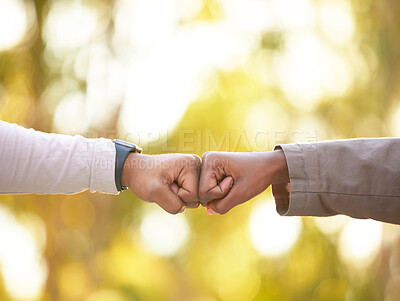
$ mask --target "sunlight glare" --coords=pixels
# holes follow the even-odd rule
[[[23,1],[19,0],[0,0],[0,51],[6,50],[15,46],[21,41],[25,34],[27,29],[27,18],[25,6]]]
[[[184,216],[182,215],[172,215],[165,212],[161,209],[153,209],[144,215],[140,228],[141,237],[146,247],[152,252],[160,256],[170,256],[177,252],[186,242],[189,234],[189,226]]]
[[[129,41],[132,47],[133,52],[145,55],[150,52],[155,50],[167,41],[173,33],[177,25],[178,21],[177,11],[175,10],[171,0],[138,0],[130,1],[124,0],[119,2],[116,8],[115,19],[115,27],[116,39],[122,42]]]
[[[40,297],[47,278],[47,267],[46,262],[42,259],[42,255],[44,247],[45,231],[41,222],[37,222],[41,219],[35,217],[31,219],[25,218],[29,220],[27,225],[16,219],[8,210],[0,208],[0,269],[4,282],[5,288],[12,297],[19,300],[29,300]],[[36,231],[38,237],[33,236]],[[32,227],[36,229],[32,231]]]
[[[273,15],[275,18],[275,27],[276,29],[285,31],[302,30],[310,28],[314,25],[315,21],[315,8],[313,3],[309,0],[270,0],[272,3]]]
[[[333,42],[339,46],[346,46],[347,43],[351,42],[355,32],[355,27],[350,5],[347,1],[339,1],[335,0],[335,1],[322,2],[320,10],[320,23],[322,30],[327,37]]]
[[[398,105],[398,107],[394,109],[391,118],[392,131],[395,137],[400,137],[400,105]],[[397,101],[400,103],[400,100]]]
[[[253,151],[263,151],[272,149],[274,145],[281,142],[288,133],[287,130],[290,122],[288,114],[278,101],[271,100],[262,100],[252,106],[246,118],[245,125],[245,129],[249,136],[249,142],[251,145]]]
[[[199,96],[207,80],[215,69],[232,69],[241,64],[249,54],[255,41],[250,39],[239,36],[229,31],[223,24],[218,25],[203,25],[180,29],[169,41],[158,50],[141,59],[132,62],[127,80],[125,99],[121,113],[121,124],[123,131],[130,133],[138,132],[142,144],[149,141],[149,133],[155,133],[157,137],[162,137],[174,129],[177,123],[183,116],[189,104]]]
[[[221,2],[227,22],[230,27],[246,34],[259,34],[274,27],[274,12],[272,8],[271,2],[259,0],[234,0],[230,1],[225,1]]]
[[[65,51],[83,46],[87,44],[93,36],[96,31],[98,20],[95,11],[84,5],[79,1],[57,1],[52,4],[46,20],[43,35],[48,45],[58,51]]]
[[[306,110],[312,110],[319,102],[324,95],[338,97],[345,93],[353,80],[353,74],[344,60],[333,52],[315,35],[311,33],[296,34],[288,35],[285,51],[276,59],[274,68],[280,83],[291,104],[300,109]]]
[[[382,224],[379,222],[371,220],[351,219],[344,227],[340,235],[339,242],[339,254],[344,262],[361,268],[365,267],[373,261],[380,250],[382,239]]]
[[[297,241],[302,230],[302,223],[300,218],[296,217],[281,217],[276,211],[275,206],[273,201],[267,201],[269,202],[264,202],[254,207],[250,217],[250,232],[252,241],[255,248],[261,255],[268,256],[278,256],[288,251]]]
[[[57,107],[55,112],[53,121],[55,130],[57,133],[68,134],[83,134],[88,128],[88,122],[86,114],[85,97],[83,93],[79,92],[75,92],[67,95],[61,100]]]
[[[100,129],[105,128],[111,124],[123,99],[124,85],[126,78],[126,71],[122,64],[118,59],[114,57],[105,44],[101,43],[92,43],[86,54],[87,56],[86,81],[87,85],[86,92],[86,110],[88,122],[92,128]]]
[[[313,219],[315,224],[320,231],[326,235],[333,235],[339,232],[345,225],[350,219],[349,217],[342,215],[335,215],[337,216],[326,217],[320,218],[322,217],[317,217]]]

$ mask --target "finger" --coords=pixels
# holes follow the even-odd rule
[[[212,170],[208,169],[207,167],[203,166],[201,170],[200,180],[199,185],[199,190],[198,192],[200,200],[203,203],[207,203],[207,202],[212,200],[209,196],[208,192],[217,186],[218,186],[218,182],[215,175]]]
[[[179,187],[179,188],[177,192],[178,197],[183,201],[186,203],[196,203],[199,201],[198,192],[198,186],[197,184],[198,180],[194,183],[187,184],[188,180],[185,180],[184,184],[183,185],[185,186]]]
[[[181,200],[186,204],[187,208],[197,208],[199,205],[198,197],[197,192],[197,185],[196,188],[194,192],[191,192],[185,189],[185,188],[180,187],[176,188],[178,189],[176,193]]]
[[[224,198],[227,195],[234,184],[234,182],[233,178],[229,176],[229,177],[224,178],[221,182],[212,188],[210,189],[205,193],[201,202],[206,204],[207,203],[211,201]]]
[[[235,186],[233,186],[227,195],[227,196],[221,199],[215,200],[212,201],[207,204],[207,210],[210,214],[214,214],[211,212],[213,211],[216,213],[221,214],[225,214],[238,205],[239,205],[247,201],[249,199],[244,199],[239,192],[239,187]],[[210,208],[212,211],[209,211]]]
[[[200,206],[200,202],[187,202],[186,205],[187,208],[190,209],[194,209],[199,207]]]
[[[175,192],[173,193],[178,194],[179,187],[175,182],[173,183],[172,183],[170,187],[172,192]]]
[[[231,177],[226,177],[226,178],[221,181],[223,182],[221,182],[209,190],[207,192],[206,201],[211,201],[221,199],[226,196],[233,185],[233,178]]]
[[[157,196],[157,198],[155,201],[159,206],[169,213],[174,214],[180,213],[184,212],[186,208],[186,204],[170,189],[166,186],[165,185],[165,189],[160,190],[160,192]]]
[[[190,161],[186,167],[185,165],[183,172],[181,172],[179,177],[177,181],[180,185],[179,189],[177,194],[181,200],[187,203],[188,207],[190,206],[191,208],[197,204],[199,200],[198,194],[199,174],[200,174],[201,160],[199,156],[193,155],[193,160]],[[190,203],[194,203],[190,205]]]
[[[209,199],[209,197],[208,192],[214,188],[218,185],[218,181],[214,171],[214,168],[206,159],[208,153],[203,154],[203,163],[201,169],[200,175],[200,179],[198,191],[199,197],[202,203],[205,203],[213,199]]]
[[[172,183],[170,187],[171,191],[177,195],[183,202],[182,197],[182,190],[175,182],[173,183]],[[199,206],[199,202],[196,200],[192,200],[194,201],[184,201],[186,205],[187,208],[196,208]]]

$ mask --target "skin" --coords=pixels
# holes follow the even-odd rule
[[[179,154],[149,155],[130,153],[125,162],[121,177],[121,184],[130,188],[137,197],[148,202],[156,203],[166,211],[172,214],[182,213],[187,208],[196,208],[201,204],[206,207],[209,214],[225,214],[235,207],[251,199],[267,189],[269,185],[273,184],[273,191],[279,212],[285,212],[288,206],[289,198],[287,187],[289,180],[288,170],[285,156],[282,149],[270,152],[237,153],[231,152],[206,152],[201,160],[197,155]]]
[[[131,153],[127,156],[121,176],[121,184],[130,188],[137,197],[147,202],[156,203],[166,211],[172,214],[182,213],[187,208],[197,208],[199,205],[198,188],[201,160],[197,155],[178,154],[148,155]]]
[[[203,160],[199,188],[199,196],[203,206],[207,206],[209,214],[224,214],[228,212],[236,206],[248,201],[262,192],[272,184],[276,184],[283,189],[289,183],[289,179],[287,165],[285,157],[281,150],[271,152],[245,153],[215,152],[208,152],[203,155]],[[281,202],[285,202],[285,198],[279,198]],[[285,204],[276,204],[279,206],[285,206]]]

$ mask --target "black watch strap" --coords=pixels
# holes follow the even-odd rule
[[[141,153],[142,149],[134,144],[132,144],[128,142],[116,139],[113,140],[116,150],[115,171],[115,183],[118,191],[122,191],[128,188],[124,186],[121,183],[121,178],[123,167],[127,157],[130,152],[134,152]]]

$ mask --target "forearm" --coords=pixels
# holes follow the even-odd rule
[[[400,139],[357,139],[305,144],[281,145],[286,157],[290,179],[290,198],[286,212],[279,212],[285,215],[302,215],[325,216],[343,214],[358,218],[369,218],[394,223],[400,223]],[[275,197],[282,198],[284,191],[280,185],[273,185],[273,190]]]
[[[41,194],[68,193],[76,193],[87,189],[109,193],[117,193],[114,180],[115,148],[112,142],[106,139],[87,139],[81,136],[72,136],[43,133],[0,121],[0,164],[1,168],[0,181],[0,193],[37,193]]]

